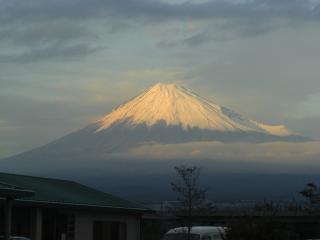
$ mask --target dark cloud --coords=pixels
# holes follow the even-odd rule
[[[21,63],[28,62],[35,62],[45,60],[77,60],[92,54],[102,48],[95,45],[95,43],[98,38],[93,32],[77,23],[72,23],[56,20],[55,22],[25,23],[24,25],[16,24],[0,27],[0,42],[9,46],[11,46],[12,51],[5,54],[0,54],[0,61],[3,62]]]
[[[41,1],[35,0],[33,1],[13,1],[9,3],[6,1],[0,1],[0,44],[6,47],[0,56],[0,62],[20,63],[47,60],[77,60],[94,53],[101,47],[95,43],[98,38],[91,26],[86,25],[85,20],[89,17],[91,20],[95,15],[94,9],[98,8],[93,3],[92,7],[83,1],[48,1]]]
[[[19,45],[27,45],[33,47],[37,46],[41,46],[49,44],[60,44],[73,42],[75,40],[80,39],[83,41],[94,41],[97,37],[91,32],[87,29],[76,24],[72,24],[63,22],[56,22],[58,23],[35,24],[28,26],[21,27],[17,26],[15,29],[9,28],[4,29],[0,31],[0,41],[9,41],[14,44]]]
[[[294,0],[290,1],[286,0],[266,0],[244,1],[241,3],[237,3],[230,1],[210,1],[203,3],[195,3],[189,2],[178,4],[171,4],[158,1],[134,0],[126,0],[124,1],[108,1],[107,3],[119,14],[130,17],[143,16],[159,19],[176,18],[190,18],[194,19],[215,18],[230,18],[234,19],[245,18],[267,18],[271,17],[304,18],[308,18],[312,17],[312,10],[310,10],[308,1],[304,0]]]
[[[2,55],[0,53],[0,62],[13,63],[23,63],[36,62],[50,59],[51,60],[61,61],[62,60],[68,61],[73,60],[81,60],[91,54],[96,52],[102,48],[96,47],[92,47],[88,45],[84,44],[78,44],[76,45],[65,46],[63,45],[54,45],[42,48],[34,48],[18,54]]]
[[[64,0],[51,1],[47,0],[41,0],[25,1],[13,0],[6,4],[7,1],[1,1],[2,6],[1,13],[0,22],[5,23],[11,23],[17,21],[46,21],[60,19],[71,21],[81,21],[94,18],[108,17],[119,18],[147,18],[149,22],[152,19],[156,20],[181,19],[208,19],[212,18],[245,19],[250,19],[254,20],[261,19],[271,19],[276,17],[294,19],[312,19],[318,17],[319,7],[311,7],[310,1],[304,0],[264,0],[244,1],[241,3],[236,3],[228,0],[210,1],[203,3],[193,3],[189,1],[185,3],[177,4],[171,4],[155,0],[110,0],[104,1],[96,0],[90,1],[80,0],[78,1]]]
[[[164,22],[174,20],[190,21],[195,20],[203,20],[211,22],[224,21],[222,24],[208,27],[205,32],[183,39],[179,42],[169,41],[160,41],[158,46],[165,47],[172,47],[180,44],[190,46],[196,46],[207,41],[223,41],[240,37],[253,37],[261,35],[284,26],[296,26],[302,23],[319,20],[320,13],[319,6],[312,6],[310,2],[306,0],[264,0],[242,1],[242,3],[236,3],[233,1],[221,0],[202,3],[193,3],[189,1],[185,3],[177,4],[171,4],[158,1],[140,0],[126,0],[124,1],[109,1],[112,11],[119,16],[130,19],[134,18],[145,22]]]
[[[208,32],[199,32],[201,33],[197,33],[189,37],[179,40],[169,41],[171,40],[163,40],[158,42],[157,45],[158,46],[162,48],[172,48],[180,46],[193,47],[201,45],[211,40],[212,40],[212,36],[210,36]]]
[[[210,38],[206,33],[202,32],[203,33],[196,34],[184,40],[184,43],[188,45],[189,46],[195,46],[200,45],[205,42]]]
[[[215,29],[189,36],[180,41],[188,47],[197,46],[207,41],[232,38],[234,34],[224,33],[233,31],[235,35],[247,37],[256,36],[269,31],[276,26],[269,24],[277,19],[300,21],[319,19],[319,7],[311,7],[308,0],[266,0],[244,1],[240,3],[236,3],[230,0],[209,1],[204,3],[196,3],[188,2],[177,4],[171,4],[155,0],[109,0],[105,1],[97,0],[88,1],[82,0],[75,1],[69,0],[59,0],[55,1],[43,0],[22,1],[18,0],[7,1],[2,0],[0,10],[0,41],[5,41],[28,49],[14,54],[10,57],[6,55],[0,56],[2,63],[6,59],[10,62],[19,62],[60,58],[76,59],[80,56],[94,54],[96,47],[91,43],[98,40],[97,36],[103,34],[103,31],[107,31],[111,34],[127,27],[126,21],[133,25],[132,20],[140,21],[140,24],[147,24],[173,20],[199,20],[222,19],[228,22],[220,26],[220,37],[215,33]],[[107,21],[109,26],[100,31],[96,29],[96,23],[91,21],[100,21],[97,25],[104,26],[103,21]],[[171,41],[160,41],[159,46],[166,47],[176,45]]]
[[[38,0],[24,1],[14,0],[10,1],[2,0],[0,2],[1,6],[0,11],[0,22],[3,24],[7,24],[20,23],[59,20],[74,20],[83,20],[94,16],[101,10],[102,10],[100,1],[94,0],[90,1],[80,0],[75,1],[69,0],[58,0],[54,1],[46,0]]]

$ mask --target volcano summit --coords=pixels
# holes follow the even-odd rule
[[[134,128],[144,124],[149,130],[162,123],[166,127],[180,127],[181,130],[188,131],[195,129],[222,132],[245,132],[250,133],[254,132],[268,134],[278,136],[286,136],[295,135],[282,125],[274,126],[260,123],[246,119],[239,114],[226,108],[213,103],[199,96],[186,88],[172,84],[158,84],[126,103],[120,106],[104,117],[98,123],[99,127],[96,132],[101,132],[109,129],[116,125],[121,124],[127,128]]]
[[[184,87],[173,84],[161,84],[159,83],[118,107],[97,121],[80,130],[70,134],[44,146],[21,154],[20,156],[36,158],[40,156],[49,156],[69,157],[91,154],[102,156],[107,154],[125,150],[137,146],[155,143],[168,144],[192,142],[207,141],[234,142],[260,142],[283,141],[287,142],[308,141],[309,139],[298,135],[292,132],[282,125],[270,125],[247,119],[241,115],[231,110],[213,103],[206,99],[201,97]]]

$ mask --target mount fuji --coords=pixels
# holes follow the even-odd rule
[[[234,160],[226,161],[219,157],[202,158],[193,155],[188,159],[172,156],[164,150],[160,154],[160,159],[153,159],[154,151],[137,156],[131,153],[136,149],[161,145],[169,146],[175,149],[178,145],[205,144],[211,143],[221,145],[245,144],[256,148],[261,144],[268,144],[272,142],[287,144],[289,142],[307,142],[311,139],[298,135],[283,125],[270,125],[248,119],[229,109],[216,104],[194,93],[190,90],[174,84],[157,84],[116,108],[98,120],[77,131],[63,137],[41,147],[1,160],[0,167],[3,171],[44,176],[61,177],[76,180],[122,196],[136,199],[167,198],[168,184],[174,166],[187,163],[206,167],[207,174],[206,179],[210,184],[217,183],[217,196],[229,196],[239,198],[239,194],[258,193],[265,197],[265,189],[261,193],[256,189],[245,192],[227,192],[227,189],[234,189],[233,184],[243,184],[242,188],[248,188],[247,183],[259,180],[261,185],[267,188],[270,184],[270,179],[275,179],[283,184],[287,184],[287,178],[282,176],[262,177],[255,171],[255,164]],[[295,176],[290,180],[294,189],[297,185]],[[220,182],[227,184],[231,188],[221,188]],[[282,195],[284,187],[279,185],[278,193]],[[276,169],[283,163],[279,162]],[[233,150],[237,155],[238,149]],[[254,174],[248,175],[251,170]],[[238,169],[243,169],[243,174]],[[258,156],[256,163],[260,160]]]
[[[90,124],[81,130],[74,132],[44,146],[18,155],[20,157],[31,157],[35,158],[47,156],[76,156],[84,154],[104,155],[120,151],[124,151],[130,148],[146,144],[159,143],[168,144],[205,141],[236,142],[267,142],[276,141],[293,142],[306,141],[310,140],[291,131],[285,125],[270,125],[247,119],[233,110],[220,106],[198,95],[186,88],[173,84],[163,84],[159,83],[143,92],[132,99],[119,106],[97,121]],[[91,155],[90,158],[95,157]]]

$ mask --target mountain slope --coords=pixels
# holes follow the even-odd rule
[[[80,156],[86,156],[89,158],[100,158],[104,159],[109,153],[122,152],[129,148],[141,145],[147,143],[161,143],[166,144],[190,142],[205,141],[213,141],[232,142],[236,141],[255,142],[284,141],[308,141],[309,139],[295,134],[282,125],[276,126],[269,125],[250,120],[231,110],[213,103],[197,95],[191,91],[183,87],[172,84],[157,84],[136,97],[121,105],[99,120],[78,131],[70,134],[44,146],[13,157],[33,159],[49,159],[53,157],[63,159],[67,157],[69,159]]]

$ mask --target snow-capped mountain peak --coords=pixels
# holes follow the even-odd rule
[[[131,151],[137,151],[142,156],[148,156],[148,152],[143,151],[151,145],[171,145],[188,143],[197,146],[202,142],[206,142],[204,146],[209,142],[232,143],[236,142],[247,143],[282,142],[300,142],[313,141],[308,138],[294,134],[282,125],[269,125],[250,120],[235,112],[199,96],[186,88],[172,84],[158,84],[144,92],[115,109],[100,120],[43,146],[21,154],[9,159],[10,164],[15,170],[18,162],[24,163],[28,160],[33,161],[34,166],[47,166],[48,160],[59,159],[62,165],[59,171],[65,167],[70,160],[76,160],[71,165],[73,170],[75,164],[79,164],[78,160],[81,159],[85,162],[90,159],[90,164],[86,165],[85,172],[87,167],[92,165],[92,161],[96,161],[96,166],[100,167],[101,160],[108,160],[123,153],[130,159]],[[193,146],[191,145],[179,145],[183,146]]]
[[[291,132],[283,126],[273,126],[256,122],[245,118],[239,114],[229,109],[225,108],[197,95],[190,90],[181,86],[174,84],[165,84],[159,83],[148,89],[136,97],[118,107],[98,121],[99,127],[96,132],[104,131],[115,124],[121,123],[126,127],[133,128],[141,124],[151,127],[161,122],[166,124],[166,126],[180,126],[183,130],[194,129],[194,128],[214,131],[227,132],[256,132],[274,135],[283,136],[291,135]]]

